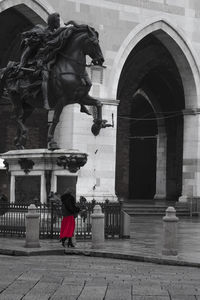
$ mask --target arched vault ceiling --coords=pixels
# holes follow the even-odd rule
[[[184,102],[184,93],[181,78],[176,65],[172,57],[168,51],[159,40],[158,40],[152,35],[148,35],[135,47],[128,57],[121,74],[118,89],[118,99],[121,99],[120,107],[122,107],[125,98],[131,99],[136,90],[142,87],[147,90],[151,90],[156,97],[160,105],[164,111],[183,109],[185,105]]]

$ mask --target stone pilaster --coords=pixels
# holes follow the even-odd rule
[[[199,178],[200,180],[200,140],[199,136],[200,128],[200,117],[199,110],[192,109],[188,109],[184,111],[184,128],[183,151],[183,168],[182,191],[182,195],[179,199],[180,202],[186,202],[190,199],[200,197]]]
[[[103,103],[102,111],[103,119],[105,119],[113,126],[101,129],[99,135],[94,136],[91,131],[91,127],[93,124],[93,117],[80,112],[80,104],[69,105],[68,108],[63,111],[56,133],[58,145],[63,147],[66,149],[72,149],[82,151],[88,154],[88,162],[80,171],[78,175],[77,188],[77,198],[83,194],[88,200],[92,200],[94,198],[98,201],[104,201],[105,199],[114,200],[116,199],[115,190],[115,172],[116,150],[116,139],[117,117],[117,108],[119,101],[110,99],[98,99]],[[87,107],[93,114],[93,107]]]

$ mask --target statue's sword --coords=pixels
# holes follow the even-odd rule
[[[31,68],[21,67],[20,69],[24,71],[35,72],[36,70]]]

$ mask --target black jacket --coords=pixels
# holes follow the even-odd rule
[[[74,197],[69,193],[68,193],[61,195],[62,207],[62,213],[63,217],[68,216],[74,216],[78,214],[80,210],[76,205],[76,201]]]

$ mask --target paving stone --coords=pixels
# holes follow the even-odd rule
[[[49,273],[44,275],[43,275],[40,280],[40,281],[45,283],[49,283],[56,284],[54,283],[60,284],[62,283],[64,278],[60,276],[55,276],[57,275]]]
[[[21,300],[22,296],[23,295],[9,294],[3,294],[1,295],[0,296],[0,300]]]
[[[81,300],[100,300],[104,299],[105,293],[106,293],[107,285],[99,285],[101,286],[95,285],[91,285],[90,283],[85,285],[83,290],[80,295],[78,299]]]
[[[170,296],[154,296],[156,295],[152,296],[140,296],[134,295],[136,296],[133,296],[132,300],[172,300],[168,297]]]
[[[189,295],[195,295],[199,292],[194,288],[190,287],[180,287],[178,286],[174,288],[169,288],[168,290],[169,294],[173,296],[176,295],[176,296],[181,295],[187,295],[189,298]]]
[[[171,295],[173,296],[169,295],[171,296],[171,300],[196,300],[196,297],[191,295],[187,295],[183,294],[185,295],[181,294],[183,295]]]
[[[68,277],[68,276],[64,278],[63,281],[63,285],[67,284],[70,285],[74,285],[83,286],[85,281],[86,280],[82,278],[72,277]]]
[[[126,287],[122,289],[123,288],[116,288],[116,286],[110,285],[109,284],[108,289],[106,293],[106,300],[117,300],[115,299],[122,300],[131,300],[131,287],[130,285],[128,289],[127,285]]]
[[[77,285],[75,282],[73,285],[67,284],[63,284],[60,286],[58,288],[54,295],[51,298],[52,300],[67,299],[71,297],[71,298],[75,298],[75,299],[80,295],[83,288],[83,285]]]
[[[22,298],[37,282],[33,280],[16,280],[1,293],[1,297],[6,297],[14,295],[16,296],[16,298],[20,297]]]
[[[59,284],[51,283],[38,282],[25,296],[23,299],[24,300],[30,300],[34,299],[36,300],[41,299],[48,300],[51,295],[57,290]]]
[[[41,272],[34,270],[35,271],[31,270],[30,270],[26,272],[24,272],[19,278],[18,276],[18,280],[34,280],[39,281],[43,275],[42,276]]]

